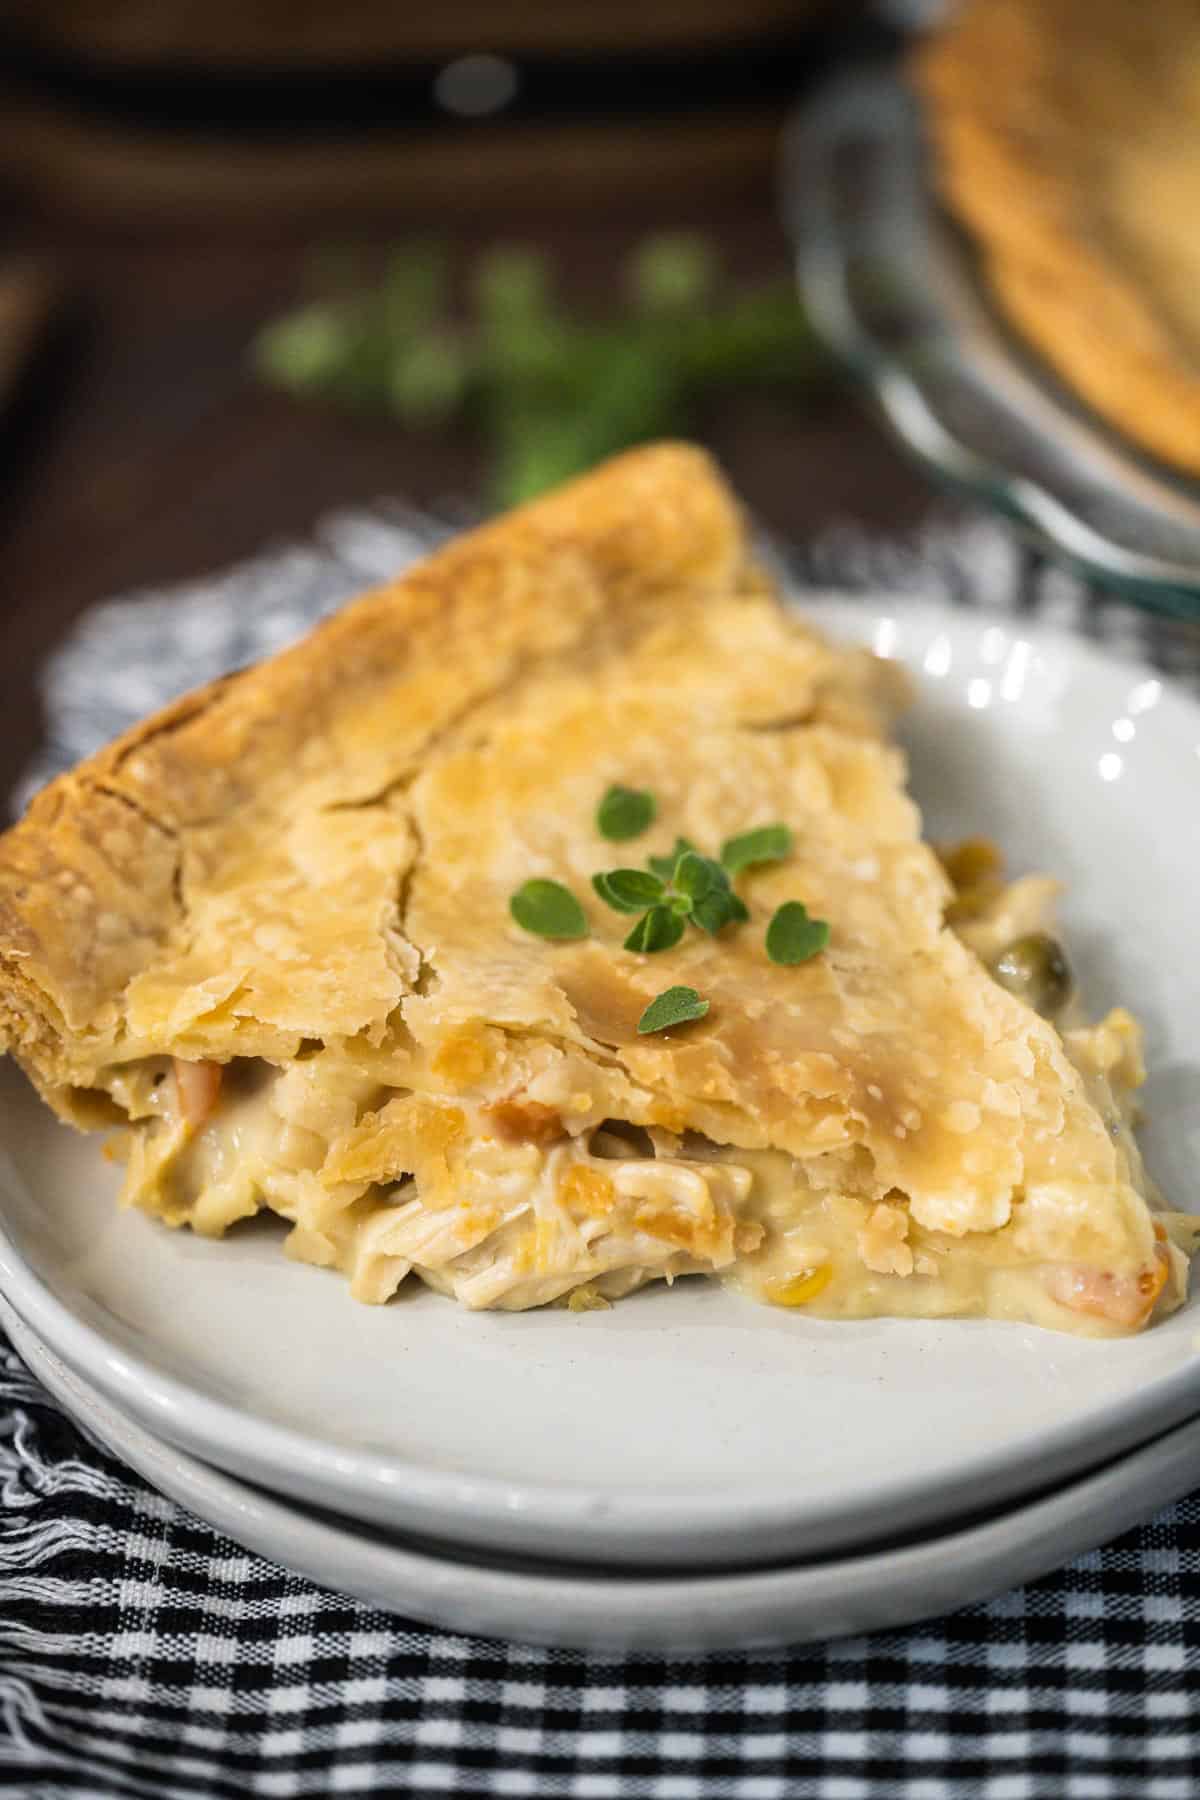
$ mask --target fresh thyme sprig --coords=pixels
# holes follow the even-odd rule
[[[466,312],[454,306],[453,272],[442,246],[414,242],[391,257],[381,275],[343,256],[336,271],[326,257],[317,298],[263,328],[251,350],[260,378],[294,394],[360,410],[384,410],[415,431],[446,429],[462,418],[482,432],[490,454],[490,498],[501,507],[530,498],[629,444],[689,430],[700,404],[719,391],[793,396],[810,391],[825,365],[790,278],[784,277],[750,288],[732,286],[710,241],[688,233],[649,237],[633,248],[622,273],[627,305],[606,322],[580,316],[557,295],[551,262],[541,252],[518,246],[497,247],[479,259],[470,274]]]
[[[747,922],[751,914],[732,886],[732,878],[748,868],[787,859],[794,841],[787,825],[772,822],[726,839],[719,860],[705,856],[681,835],[669,855],[650,854],[645,869],[626,867],[595,873],[591,886],[603,903],[618,912],[639,915],[623,946],[637,954],[657,954],[678,945],[688,923],[714,936],[731,924]],[[549,939],[568,940],[588,935],[587,919],[578,900],[568,889],[550,880],[527,881],[509,901],[513,916],[524,929]],[[810,917],[804,903],[789,900],[776,908],[766,930],[765,947],[770,961],[790,967],[809,960],[827,947],[831,936],[828,922]],[[630,838],[645,830],[657,814],[655,797],[644,791],[612,786],[601,801],[596,817],[597,829],[612,839]],[[644,1011],[636,1027],[642,1036],[705,1016],[710,1005],[691,987],[675,986],[663,991]]]
[[[592,879],[596,894],[614,910],[642,915],[624,943],[627,949],[648,953],[666,950],[680,941],[686,921],[714,935],[732,922],[743,922],[750,916],[744,902],[733,890],[727,873],[720,863],[686,845],[679,850],[669,874],[626,868],[598,873]],[[663,868],[665,859],[650,858],[651,863]]]

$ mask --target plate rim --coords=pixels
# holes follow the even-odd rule
[[[620,1487],[598,1494],[582,1484],[517,1483],[507,1478],[448,1470],[319,1438],[203,1393],[78,1317],[26,1261],[11,1235],[0,1204],[0,1289],[29,1328],[112,1403],[130,1409],[147,1427],[208,1462],[273,1483],[302,1480],[326,1505],[394,1527],[399,1522],[469,1545],[527,1552],[532,1544],[569,1562],[646,1565],[754,1567],[786,1555],[835,1550],[883,1539],[901,1509],[909,1530],[968,1512],[982,1481],[998,1505],[1037,1485],[1009,1450],[984,1451],[936,1485],[912,1477],[892,1488],[878,1486],[854,1508],[831,1499],[796,1523],[797,1492],[772,1490],[768,1498]],[[808,617],[865,635],[886,615],[920,630],[997,629],[1110,676],[1160,682],[1167,701],[1192,715],[1200,744],[1200,702],[1184,683],[1144,662],[1112,653],[1075,633],[1012,614],[967,613],[949,603],[873,593],[836,596],[816,590],[796,597]],[[1088,1419],[1071,1419],[1049,1427],[1023,1445],[1021,1457],[1038,1463],[1040,1482],[1055,1481],[1100,1459],[1091,1452],[1125,1450],[1175,1425],[1200,1405],[1200,1357]]]
[[[501,1627],[506,1606],[527,1631],[531,1616],[550,1620],[519,1641],[607,1653],[684,1652],[763,1648],[872,1630],[904,1628],[1024,1585],[1123,1533],[1192,1489],[1194,1482],[1179,1480],[1178,1461],[1200,1462],[1200,1415],[1027,1503],[1017,1504],[960,1531],[930,1533],[896,1549],[876,1547],[866,1553],[733,1573],[674,1573],[667,1577],[582,1570],[526,1571],[488,1562],[465,1564],[421,1546],[361,1536],[351,1520],[314,1516],[282,1495],[261,1491],[174,1448],[92,1389],[85,1377],[65,1366],[31,1329],[0,1304],[0,1321],[29,1369],[77,1424],[82,1422],[63,1389],[84,1408],[86,1424],[115,1456],[155,1488],[255,1554],[296,1570],[307,1579],[402,1616],[412,1616],[414,1588],[420,1582],[417,1613],[428,1627],[462,1632]],[[264,1537],[272,1526],[313,1546],[302,1560],[283,1555]],[[437,1616],[438,1601],[475,1592],[475,1618]],[[876,1619],[863,1615],[888,1587],[911,1597]],[[832,1631],[807,1628],[824,1600],[844,1609]],[[379,1592],[380,1561],[403,1602]],[[356,1574],[348,1587],[329,1577],[330,1566]],[[478,1625],[479,1591],[489,1597],[490,1617]],[[963,1560],[971,1572],[965,1592],[946,1593],[964,1575]],[[94,1419],[97,1397],[113,1417]],[[854,1617],[845,1612],[851,1592],[860,1602]],[[260,1520],[249,1533],[238,1528],[244,1519]],[[1134,1491],[1152,1496],[1120,1506]]]

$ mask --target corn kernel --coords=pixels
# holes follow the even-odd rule
[[[832,1264],[826,1263],[812,1269],[806,1270],[797,1276],[767,1284],[766,1295],[771,1304],[787,1307],[798,1307],[806,1304],[821,1294],[831,1281],[833,1272]]]

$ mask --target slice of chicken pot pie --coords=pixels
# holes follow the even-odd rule
[[[1,1021],[7,1045],[60,1116],[81,1127],[122,1127],[126,1203],[213,1237],[266,1207],[290,1223],[288,1254],[345,1271],[359,1300],[384,1302],[411,1273],[471,1307],[600,1306],[654,1279],[712,1273],[755,1297],[825,1317],[988,1315],[1094,1334],[1127,1334],[1181,1300],[1187,1277],[1181,1224],[1155,1212],[1128,1127],[1141,1070],[1137,1026],[1121,1011],[1092,1028],[1070,1014],[1064,961],[1045,929],[1051,883],[1003,883],[986,844],[939,856],[922,842],[901,759],[884,734],[899,693],[896,672],[862,652],[837,650],[783,609],[751,556],[739,508],[703,454],[669,445],[639,452],[453,545],[395,584],[364,597],[282,656],[183,699],[44,791],[0,844]]]

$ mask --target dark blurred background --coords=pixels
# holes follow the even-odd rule
[[[798,540],[840,518],[904,529],[931,506],[932,493],[822,364],[789,300],[787,254],[775,212],[774,167],[780,125],[790,106],[842,58],[893,49],[896,23],[869,6],[781,0],[444,1],[425,9],[374,1],[10,0],[0,8],[0,169],[5,233],[0,269],[0,515],[4,656],[0,665],[0,792],[7,790],[37,738],[36,663],[84,606],[115,592],[189,577],[306,531],[329,508],[386,495],[470,510],[529,493],[620,442],[680,429],[709,441],[764,519]]]

